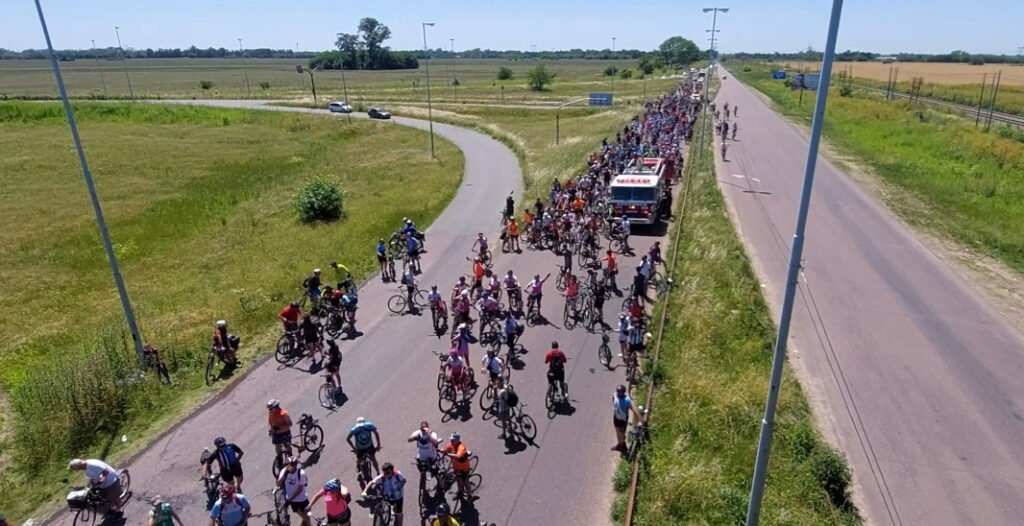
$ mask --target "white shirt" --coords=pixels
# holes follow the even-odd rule
[[[85,460],[85,472],[87,477],[93,485],[99,484],[101,475],[106,474],[106,478],[100,487],[105,488],[109,487],[118,482],[118,475],[114,468],[102,461],[93,459]]]
[[[409,437],[415,442],[417,449],[417,458],[423,460],[436,460],[437,456],[437,445],[439,441],[437,434],[433,431],[428,435],[424,434],[422,430],[418,430]]]
[[[482,364],[493,374],[497,375],[501,373],[502,371],[503,364],[500,358],[496,357],[492,357],[485,355],[482,360]]]
[[[287,469],[282,470],[279,476],[279,482],[283,481],[284,485],[285,497],[289,502],[301,502],[309,500],[307,489],[308,485],[308,479],[303,469],[299,468],[290,474]]]
[[[531,295],[539,295],[542,293],[542,289],[543,281],[537,279],[533,279],[528,283],[527,287]]]

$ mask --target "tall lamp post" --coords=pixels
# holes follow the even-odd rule
[[[104,74],[103,69],[98,53],[96,55],[96,62],[98,67],[102,85],[103,86],[104,96],[107,97],[108,95],[107,88],[105,82]],[[92,47],[95,54],[96,52],[96,48],[95,41],[93,38],[92,43]]]
[[[834,55],[842,8],[843,0],[833,0],[832,7],[810,135],[803,184],[791,250],[778,332],[774,350],[769,389],[760,430],[756,459],[745,526],[758,526],[761,506],[766,479],[774,428],[774,421],[785,360],[789,329],[801,264],[805,233],[820,139],[823,126]]]
[[[121,53],[121,57],[128,86],[130,95],[130,98],[134,99],[133,89],[131,83],[129,74],[126,62],[126,55],[119,36],[119,26],[115,26],[115,34],[117,38],[118,47]]]
[[[247,63],[245,59],[245,55],[242,43],[243,39],[242,38],[238,38],[241,60],[242,58],[245,81],[247,90],[247,94],[251,97],[251,89],[247,72]]]
[[[711,31],[712,37],[711,49],[709,49],[709,64],[707,68],[707,72],[705,77],[704,86],[703,108],[705,113],[705,118],[702,122],[700,140],[700,144],[704,144],[705,130],[707,126],[707,116],[709,89],[711,81],[712,69],[712,65],[714,61],[714,36],[717,32],[716,26],[717,22],[717,12],[727,13],[730,8],[716,7],[703,8],[703,13],[713,12],[713,23]],[[701,157],[704,153],[705,148],[700,148],[699,150]]]
[[[611,76],[611,92],[612,98],[611,103],[614,104],[614,82],[617,72]],[[614,61],[615,57],[616,37],[612,36],[612,58]]]
[[[429,74],[429,54],[427,44],[426,28],[429,26],[432,27],[436,24],[432,22],[422,22],[422,26],[424,49],[424,53],[426,80],[428,111],[428,116],[430,136],[431,152],[432,159],[435,155],[435,143],[432,116],[432,107]]]

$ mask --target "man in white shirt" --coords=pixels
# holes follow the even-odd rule
[[[122,488],[120,479],[115,469],[101,460],[93,459],[74,459],[69,464],[69,470],[75,471],[84,470],[89,482],[90,487],[98,488],[107,502],[112,512],[121,513],[121,498]]]
[[[437,458],[437,451],[440,441],[436,433],[431,430],[427,421],[420,421],[420,427],[415,432],[411,434],[407,441],[415,443],[417,451],[417,466],[421,474],[429,470],[433,472]]]
[[[283,470],[279,474],[277,483],[280,489],[284,492],[285,500],[294,513],[300,516],[302,526],[310,526],[310,518],[307,509],[309,508],[308,481],[306,473],[299,465],[299,458],[291,457]]]

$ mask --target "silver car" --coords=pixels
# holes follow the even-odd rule
[[[334,101],[336,102],[330,102],[327,107],[331,112],[350,113],[353,111],[352,106],[346,102]]]

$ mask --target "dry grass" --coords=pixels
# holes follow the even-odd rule
[[[972,65],[960,63],[897,62],[889,64],[878,62],[836,62],[833,67],[834,72],[840,72],[852,67],[852,77],[857,78],[865,78],[884,82],[889,79],[890,71],[895,71],[898,67],[898,79],[906,79],[917,77],[923,77],[927,83],[944,84],[980,84],[987,73],[990,82],[993,74],[1003,71],[1001,84],[1005,86],[1024,86],[1024,67],[1010,64],[996,64]],[[799,61],[780,62],[795,70],[818,70],[821,62]]]

